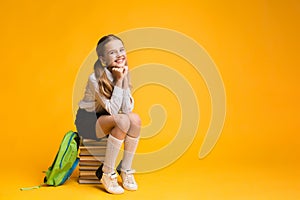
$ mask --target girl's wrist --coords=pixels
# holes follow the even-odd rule
[[[118,87],[122,88],[123,83],[123,79],[119,79],[115,82],[115,86],[119,86]]]
[[[127,76],[125,76],[123,82],[123,89],[127,89],[129,87],[128,82]]]

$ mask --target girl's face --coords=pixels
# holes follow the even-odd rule
[[[101,60],[106,66],[111,67],[124,67],[126,63],[127,60],[125,48],[120,40],[114,39],[116,40],[109,41],[104,47],[104,55],[100,58]]]

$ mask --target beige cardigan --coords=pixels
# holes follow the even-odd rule
[[[127,89],[123,89],[119,87],[115,86],[112,95],[110,99],[108,99],[99,93],[99,86],[94,73],[92,73],[89,77],[87,85],[85,89],[85,91],[83,99],[78,104],[80,108],[84,109],[89,112],[100,112],[104,110],[105,109],[108,113],[112,114],[123,113],[128,113],[132,111],[134,106],[134,100],[131,94],[131,92],[129,88]],[[111,72],[105,68],[105,72],[108,78],[111,82],[113,82],[113,78]]]

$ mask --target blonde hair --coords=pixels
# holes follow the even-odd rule
[[[104,67],[102,64],[98,59],[94,65],[94,71],[97,81],[98,79],[99,90],[100,94],[101,94],[107,98],[109,99],[111,98],[114,87],[113,83],[109,80],[104,70],[105,65]],[[98,57],[103,56],[104,50],[105,50],[104,46],[110,41],[115,40],[120,40],[123,44],[123,41],[118,37],[114,35],[110,34],[110,35],[105,36],[100,39],[97,44],[96,50]]]

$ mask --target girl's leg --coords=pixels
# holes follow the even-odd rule
[[[127,116],[123,114],[118,114],[116,115],[104,115],[99,117],[97,121],[98,124],[99,122],[100,128],[101,130],[96,131],[97,133],[106,134],[110,133],[107,142],[106,155],[105,153],[104,165],[102,169],[104,173],[109,173],[114,172],[115,162],[118,154],[127,132],[130,124],[129,120]]]
[[[125,191],[118,185],[116,175],[114,170],[115,166],[115,162],[118,154],[127,132],[129,127],[129,120],[127,116],[119,114],[112,116],[108,115],[104,115],[98,118],[97,124],[99,124],[98,129],[101,129],[95,132],[103,134],[109,134],[107,141],[106,153],[105,155],[104,164],[102,170],[104,173],[101,180],[106,190],[111,193],[119,194]]]
[[[141,122],[139,115],[135,113],[129,113],[128,116],[130,122],[130,126],[128,131],[127,133],[130,137],[137,138],[140,136]]]
[[[141,123],[140,119],[138,115],[133,113],[128,114],[128,115],[130,122],[130,127],[125,138],[124,147],[124,152],[122,162],[121,171],[121,175],[123,182],[123,187],[127,189],[128,190],[137,190],[137,185],[133,176],[134,170],[131,169],[132,162],[139,140],[140,131]]]
[[[122,162],[122,170],[130,170],[131,168],[132,162],[134,155],[135,152],[138,145],[140,132],[141,126],[141,121],[138,115],[134,113],[129,113],[128,115],[130,122],[130,127],[125,138],[124,147],[124,152]]]
[[[123,114],[119,114],[115,115],[103,115],[98,118],[96,125],[96,136],[99,138],[101,138],[108,134],[110,134],[118,139],[123,140],[125,137],[127,132],[128,132],[130,125],[129,117],[127,115]]]

